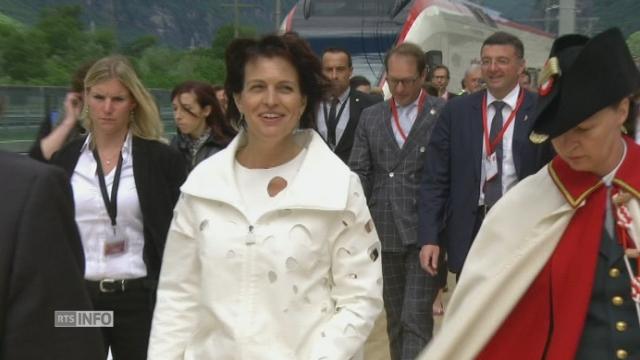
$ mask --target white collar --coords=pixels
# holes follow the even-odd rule
[[[487,89],[487,108],[491,104],[496,100],[505,102],[509,106],[511,110],[515,109],[517,102],[520,90],[519,84],[515,84],[517,85],[502,99],[498,99]]]
[[[344,210],[348,200],[351,172],[347,166],[329,149],[321,136],[311,129],[306,129],[294,132],[296,142],[307,149],[307,153],[298,173],[294,179],[279,206],[285,209],[300,208],[330,210]],[[242,130],[226,148],[201,162],[190,174],[181,189],[184,193],[194,196],[218,201],[237,206],[243,203],[235,178],[234,165],[236,160],[235,156],[239,148],[246,140],[246,130]]]
[[[347,87],[347,88],[338,98],[340,104],[341,104],[346,101],[350,92],[350,87]],[[333,97],[331,97],[326,101],[328,105],[329,104],[331,103],[331,99],[333,99]]]
[[[623,144],[623,154],[621,158],[615,168],[609,173],[602,178],[602,180],[605,184],[606,186],[610,186],[612,183],[615,176],[615,175],[623,162],[626,156],[627,152],[627,145],[625,141],[621,137],[621,140]]]
[[[122,151],[123,160],[125,160],[131,156],[132,150],[132,134],[131,130],[129,130],[123,144]],[[91,142],[92,138],[92,134],[89,132],[80,150],[81,153],[86,152],[91,152],[93,151],[89,146]]]

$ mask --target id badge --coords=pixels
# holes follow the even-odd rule
[[[498,173],[498,166],[497,157],[495,152],[484,158],[484,165],[486,177],[486,181],[491,181]]]
[[[127,249],[127,243],[125,233],[123,229],[117,226],[113,226],[108,229],[106,239],[104,246],[104,256],[116,256],[121,255],[125,253]]]

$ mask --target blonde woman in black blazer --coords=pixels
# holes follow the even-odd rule
[[[143,86],[126,58],[119,56],[110,56],[97,61],[89,70],[85,78],[84,107],[81,116],[88,135],[72,142],[53,155],[51,162],[65,169],[70,178],[74,193],[76,216],[85,254],[85,282],[95,309],[114,311],[115,324],[114,328],[102,328],[105,345],[105,358],[109,347],[115,359],[145,359],[155,297],[155,292],[165,240],[180,187],[187,174],[186,164],[179,153],[160,141],[162,134],[162,126],[156,104],[149,93]]]

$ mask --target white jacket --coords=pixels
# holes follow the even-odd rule
[[[359,180],[330,150],[315,131],[307,130],[296,133],[296,140],[308,149],[299,172],[282,195],[277,209],[262,214],[254,224],[247,220],[233,171],[236,151],[245,137],[240,133],[227,148],[203,162],[193,170],[183,187],[169,232],[160,277],[148,355],[148,359],[278,359],[350,359],[361,349],[382,307],[382,282],[380,245]]]

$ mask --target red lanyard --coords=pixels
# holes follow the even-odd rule
[[[396,126],[403,140],[406,141],[407,137],[400,125],[398,112],[397,111],[397,106],[394,99],[391,99],[390,104],[392,115]],[[418,111],[416,119],[419,117],[424,105],[427,96],[426,92],[421,90],[418,102]]]
[[[501,142],[504,135],[509,126],[514,119],[521,106],[524,99],[524,91],[520,90],[515,109],[511,113],[506,122],[503,126],[502,129],[496,137],[493,142],[490,142],[488,125],[487,116],[487,97],[486,92],[483,98],[482,107],[483,121],[483,125],[485,142],[486,146],[487,156],[493,153],[500,142]]]

